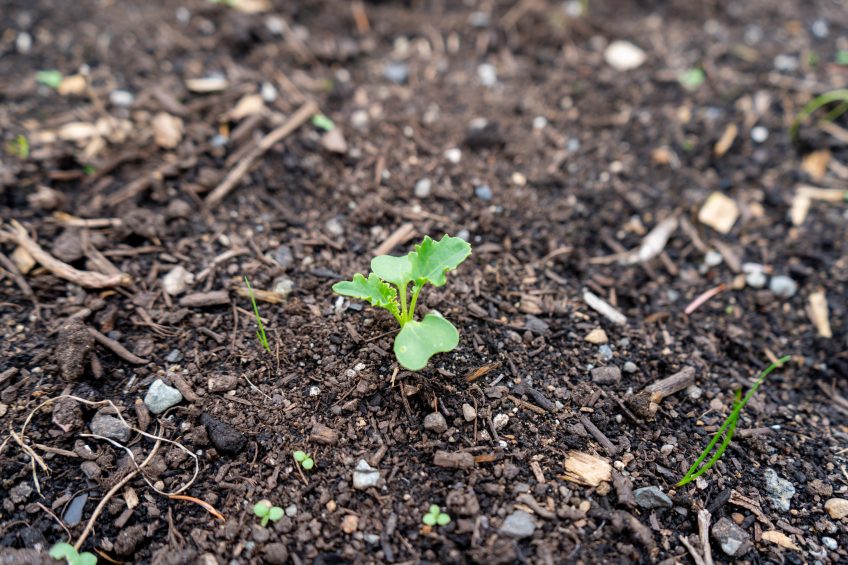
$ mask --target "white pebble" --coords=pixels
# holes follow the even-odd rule
[[[604,52],[604,57],[606,62],[615,69],[619,71],[625,71],[635,69],[642,65],[646,59],[646,55],[644,51],[632,43],[627,41],[619,40],[611,43]]]
[[[762,126],[757,126],[751,129],[751,137],[754,142],[759,143],[763,143],[768,139],[769,133],[768,129]]]
[[[450,162],[454,164],[458,164],[461,160],[462,154],[461,150],[457,148],[452,148],[445,151],[445,158]]]
[[[493,65],[486,63],[479,65],[477,71],[480,82],[487,87],[493,87],[497,82],[497,73],[496,69]]]

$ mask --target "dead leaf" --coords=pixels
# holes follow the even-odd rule
[[[716,143],[714,147],[714,154],[717,158],[723,156],[730,148],[737,137],[738,129],[734,123],[727,124],[727,126],[721,137]]]
[[[598,486],[601,482],[610,481],[612,468],[609,462],[605,459],[581,452],[575,451],[570,451],[567,455],[564,466],[565,468],[565,474],[563,478],[570,481],[589,486]]]
[[[827,149],[822,149],[807,154],[803,159],[801,167],[803,171],[807,173],[813,181],[820,181],[824,176],[827,170],[831,157],[831,152]]]
[[[699,222],[710,227],[723,234],[729,233],[739,216],[739,208],[735,201],[719,192],[713,192],[708,198],[700,210],[698,216]]]
[[[816,329],[819,337],[832,338],[832,332],[829,320],[828,307],[825,291],[822,288],[809,295],[808,304],[808,315]]]
[[[324,133],[321,139],[322,146],[329,152],[339,154],[347,154],[348,146],[343,134],[340,129],[341,128],[336,127],[331,130]]]
[[[762,539],[778,545],[782,547],[796,551],[800,551],[800,548],[785,534],[777,530],[770,530],[762,533]]]
[[[154,133],[154,140],[157,145],[163,148],[170,149],[176,147],[180,143],[183,133],[183,120],[164,112],[159,112],[153,119],[151,123]]]

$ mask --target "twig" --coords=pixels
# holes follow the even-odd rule
[[[24,277],[17,267],[14,262],[4,255],[5,254],[0,253],[0,263],[9,273],[26,298],[32,302],[34,306],[36,318],[40,318],[40,305],[37,300],[34,293]]]
[[[174,166],[174,163],[170,161],[165,161],[154,169],[143,174],[135,180],[129,183],[122,188],[106,197],[104,204],[108,207],[114,207],[126,201],[131,199],[145,191],[154,182],[163,178],[167,170]]]
[[[317,105],[311,100],[306,102],[284,123],[270,132],[260,140],[255,149],[249,153],[232,169],[221,183],[206,197],[205,202],[210,208],[222,201],[238,184],[251,169],[257,160],[261,157],[277,143],[293,132],[318,111]]]
[[[212,505],[205,501],[191,496],[183,495],[169,495],[168,498],[172,500],[180,500],[192,502],[202,507],[214,517],[222,522],[226,521],[225,517],[212,506]]]
[[[710,299],[725,290],[726,286],[723,282],[721,284],[706,291],[697,297],[685,308],[684,312],[686,315],[690,315],[702,305]]]
[[[56,222],[66,227],[70,227],[93,228],[91,229],[102,228],[117,227],[123,224],[122,219],[116,218],[93,218],[95,219],[80,218],[67,213],[59,211],[54,213],[53,217]]]
[[[138,357],[129,351],[116,341],[104,335],[98,331],[88,326],[88,331],[95,339],[99,343],[109,349],[119,357],[130,363],[141,365],[148,364],[148,360]]]
[[[389,253],[394,247],[407,241],[415,234],[415,229],[412,223],[404,223],[398,228],[381,244],[373,251],[373,255],[383,255]]]
[[[11,230],[0,231],[0,241],[4,236],[24,248],[36,261],[58,277],[70,281],[83,287],[96,289],[131,285],[131,276],[123,273],[119,275],[106,275],[91,271],[81,271],[55,258],[44,250],[40,245],[30,238],[26,230],[20,223],[13,219],[11,223]]]
[[[713,562],[709,537],[709,527],[711,519],[711,513],[705,509],[700,509],[698,513],[699,536],[704,554],[703,556],[705,565],[713,565]]]
[[[56,521],[66,532],[68,537],[68,541],[72,540],[72,536],[69,530],[63,521],[54,513],[48,508],[39,502],[36,502],[36,505]]]
[[[601,445],[608,454],[608,455],[613,456],[618,452],[618,448],[609,440],[603,432],[594,425],[595,424],[584,415],[580,415],[580,421],[583,426]]]

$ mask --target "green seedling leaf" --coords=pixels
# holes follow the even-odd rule
[[[678,74],[678,82],[686,89],[690,91],[695,91],[704,83],[706,76],[703,70],[699,68],[691,68]]]
[[[397,300],[397,291],[388,284],[382,281],[378,275],[371,273],[367,279],[361,274],[356,274],[352,281],[344,281],[334,284],[332,288],[335,293],[342,295],[357,298],[368,301],[371,305],[386,309],[396,315],[399,314]]]
[[[79,560],[76,562],[80,565],[96,565],[97,561],[97,557],[93,554],[89,552],[84,552],[79,555]]]
[[[385,281],[404,289],[408,283],[412,280],[412,266],[409,255],[400,257],[385,255],[380,255],[371,260],[371,268],[374,274]]]
[[[253,511],[256,516],[262,518],[266,517],[269,513],[271,508],[271,503],[265,500],[257,502],[254,506]]]
[[[434,504],[429,507],[429,513],[434,515],[438,515],[441,511],[441,510],[440,506]]]
[[[449,515],[441,512],[441,508],[437,505],[431,505],[428,512],[423,516],[422,520],[424,524],[431,527],[437,525],[444,526],[451,522],[451,519]]]
[[[438,315],[430,313],[421,322],[415,321],[409,321],[403,326],[394,343],[394,352],[400,364],[406,369],[416,371],[422,369],[433,355],[442,352],[448,352],[452,350],[458,345],[459,339],[458,331],[449,321]]]
[[[834,103],[838,103],[834,109],[825,117],[825,120],[831,121],[837,118],[848,109],[848,89],[836,89],[824,93],[816,97],[806,104],[796,116],[791,125],[789,132],[792,139],[796,138],[800,125],[819,109]]]
[[[294,459],[299,463],[301,463],[305,460],[307,459],[307,455],[305,452],[301,451],[294,451],[293,454]]]
[[[451,519],[449,515],[445,513],[441,513],[437,516],[436,523],[440,526],[444,526],[450,523]]]
[[[58,543],[52,546],[49,552],[49,556],[55,560],[66,559],[69,563],[73,563],[79,559],[79,555],[76,549],[71,544],[62,542],[63,543]]]
[[[311,470],[314,466],[314,460],[311,458],[306,458],[301,464],[302,468],[307,471]]]
[[[425,525],[431,526],[435,526],[437,522],[437,516],[431,513],[428,513],[424,515],[422,520]]]
[[[841,49],[836,53],[835,62],[839,65],[848,66],[848,49]]]
[[[269,510],[268,518],[275,522],[279,520],[283,517],[284,513],[283,508],[275,506]]]
[[[415,251],[409,254],[409,259],[412,266],[413,281],[418,285],[422,285],[428,282],[438,287],[446,285],[446,273],[458,267],[471,253],[471,246],[465,241],[459,238],[446,235],[436,242],[427,235],[421,243],[415,246]]]
[[[47,86],[53,89],[58,89],[63,79],[63,74],[57,70],[44,70],[36,72],[36,81],[40,84]]]
[[[335,128],[335,124],[331,119],[326,116],[322,114],[317,114],[312,117],[312,122],[313,126],[317,128],[327,132],[331,131]]]

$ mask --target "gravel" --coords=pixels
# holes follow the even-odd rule
[[[673,506],[672,500],[657,486],[650,486],[637,489],[633,492],[636,501],[639,506],[646,509],[665,507],[669,508]]]
[[[767,468],[764,473],[766,483],[765,488],[772,506],[776,509],[783,512],[789,512],[791,505],[791,499],[795,493],[795,488],[790,481],[782,478],[772,468]]]
[[[360,490],[364,490],[376,486],[380,479],[380,471],[372,467],[362,458],[357,464],[353,474],[353,488]]]
[[[783,275],[779,275],[771,278],[769,285],[769,290],[776,295],[782,298],[790,298],[794,296],[798,289],[797,283],[790,277]]]
[[[97,414],[92,420],[89,426],[93,434],[117,441],[122,442],[128,441],[131,435],[131,430],[122,422],[116,417],[104,414]]]
[[[152,414],[159,414],[182,401],[183,397],[177,389],[165,384],[161,379],[157,379],[151,385],[144,399],[144,403]]]
[[[750,541],[750,537],[747,532],[725,517],[716,522],[711,529],[712,536],[718,543],[723,552],[729,556],[734,557],[742,556],[750,550],[752,546]]]
[[[517,538],[525,538],[533,535],[536,528],[535,522],[530,514],[524,511],[518,510],[507,516],[500,529],[500,532],[505,535]]]

